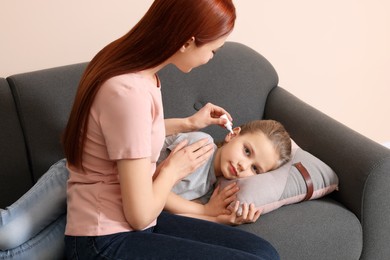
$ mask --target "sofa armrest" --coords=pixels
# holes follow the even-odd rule
[[[291,135],[292,139],[301,147],[319,158],[330,166],[337,174],[339,178],[339,191],[331,195],[355,214],[361,220],[364,237],[364,247],[361,259],[382,259],[390,254],[390,223],[388,219],[390,212],[390,150],[356,132],[319,111],[302,101],[281,87],[276,87],[270,92],[265,109],[265,118],[278,120],[284,125]]]

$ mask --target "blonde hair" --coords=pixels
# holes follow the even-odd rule
[[[275,168],[278,168],[283,165],[291,159],[291,140],[290,136],[284,127],[280,122],[273,120],[254,120],[246,123],[240,126],[241,130],[240,135],[250,134],[257,133],[263,133],[272,143],[275,150],[279,156],[279,159]],[[216,145],[219,147],[223,146],[224,142],[221,142]]]

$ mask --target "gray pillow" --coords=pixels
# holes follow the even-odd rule
[[[278,169],[261,174],[245,178],[234,180],[227,180],[221,177],[219,180],[222,188],[230,183],[236,181],[240,189],[237,195],[237,200],[243,203],[252,203],[265,214],[278,208],[284,205],[296,203],[306,200],[316,199],[324,196],[338,189],[338,178],[335,172],[326,164],[311,154],[299,148],[292,148],[292,159],[284,165]]]

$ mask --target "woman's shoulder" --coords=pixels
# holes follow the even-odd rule
[[[145,89],[141,87],[146,84],[146,80],[142,77],[136,73],[126,73],[128,74],[123,74],[112,77],[107,80],[103,83],[101,88],[108,91],[115,91],[121,88],[118,87],[121,86],[125,88],[126,89]]]
[[[155,95],[149,86],[149,82],[143,77],[135,73],[129,73],[127,74],[123,74],[112,77],[105,81],[101,86],[98,93],[96,100],[100,101],[105,102],[121,99],[127,100],[130,98],[136,98],[134,99],[143,98],[147,98]],[[111,99],[106,98],[111,96]]]

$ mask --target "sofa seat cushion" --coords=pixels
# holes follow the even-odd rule
[[[277,210],[261,216],[256,223],[239,226],[239,228],[259,235],[273,244],[278,251],[282,259],[314,259],[318,260],[325,259],[359,259],[363,245],[363,237],[361,224],[356,216],[343,206],[329,197],[285,206]]]

